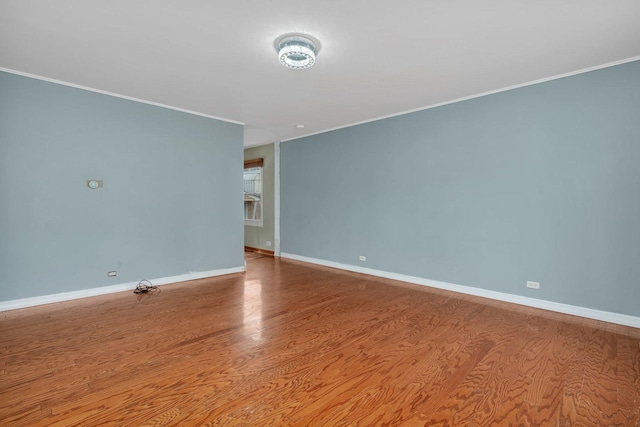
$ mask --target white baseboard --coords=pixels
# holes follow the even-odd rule
[[[640,317],[598,310],[543,300],[473,287],[454,284],[412,276],[361,267],[291,254],[282,252],[280,257],[349,271],[411,283],[471,295],[533,307],[566,314],[628,326],[640,328]]]
[[[82,298],[132,290],[138,285],[137,281],[108,286],[68,292],[14,300],[4,301],[0,301],[0,312],[10,310],[77,299]],[[168,284],[224,275],[247,271],[243,265],[242,267],[237,267],[199,272],[193,272],[186,274],[154,279],[150,280],[154,285],[160,286]]]

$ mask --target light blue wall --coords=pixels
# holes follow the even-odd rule
[[[0,72],[0,301],[45,295],[188,273],[243,266],[242,180],[243,138],[242,126],[6,73]],[[87,189],[86,179],[104,179],[104,189]],[[106,278],[106,272],[117,269],[118,278]]]
[[[630,315],[640,316],[640,61],[622,65],[283,143],[281,147],[281,237],[282,252],[491,290]],[[526,280],[541,282],[540,291],[525,288]],[[357,261],[360,254],[368,257],[366,262]]]

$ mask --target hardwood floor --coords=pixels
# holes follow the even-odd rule
[[[273,257],[273,254],[266,254],[254,251],[246,251],[245,249],[244,256],[244,257],[246,261],[257,258],[269,257]]]
[[[217,425],[380,426],[384,425],[501,426],[639,426],[640,330],[341,271],[270,257],[248,258],[248,273],[165,286],[160,293],[138,296],[128,292],[0,313],[0,424],[4,426]]]

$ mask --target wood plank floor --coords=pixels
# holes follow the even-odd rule
[[[573,317],[270,257],[251,256],[246,273],[165,286],[159,294],[137,296],[128,292],[0,313],[0,425],[5,426],[217,425],[380,426],[387,425],[496,426],[639,426],[640,330]]]

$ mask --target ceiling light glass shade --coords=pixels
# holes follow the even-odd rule
[[[276,49],[278,52],[280,62],[287,67],[295,69],[303,69],[308,68],[314,65],[318,48],[315,42],[307,37],[299,35],[288,35],[280,38],[276,44]]]

